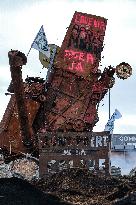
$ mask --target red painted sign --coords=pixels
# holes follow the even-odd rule
[[[92,73],[90,72],[94,72],[98,69],[99,63],[101,59],[101,53],[103,49],[103,42],[105,33],[106,25],[106,20],[105,18],[87,14],[84,14],[79,12],[75,12],[75,13],[72,20],[65,37],[60,50],[57,57],[56,56],[56,61],[55,63],[56,67],[68,70],[86,78]]]
[[[106,27],[105,18],[104,20],[100,19],[96,19],[96,17],[90,16],[92,17],[86,16],[80,13],[76,13],[74,20],[74,23],[79,24],[87,25],[93,27],[97,28],[101,30],[105,31]]]

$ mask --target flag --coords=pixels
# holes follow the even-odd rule
[[[47,56],[49,59],[50,57],[50,49],[48,45],[47,39],[44,31],[43,25],[42,25],[33,42],[31,46],[31,48],[33,48],[41,52]]]
[[[117,119],[121,118],[122,116],[120,112],[116,109],[115,110],[115,111],[111,117],[108,121],[106,125],[105,126],[104,132],[105,131],[110,131],[111,135],[113,133],[114,127],[114,121]]]
[[[115,111],[111,117],[111,118],[116,119],[120,119],[122,116],[120,112],[116,109],[115,110]]]

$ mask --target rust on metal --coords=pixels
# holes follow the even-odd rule
[[[109,68],[105,69],[101,75],[97,76],[93,76],[93,82],[89,81],[70,72],[60,69],[54,68],[54,71],[52,79],[45,94],[45,101],[44,103],[45,107],[44,111],[45,115],[45,122],[47,126],[50,131],[54,130],[58,131],[60,130],[64,131],[68,131],[72,130],[75,131],[87,131],[92,130],[94,126],[98,120],[98,107],[100,102],[108,91],[109,87],[112,87],[111,80],[114,74],[114,68]]]
[[[89,168],[89,163],[91,162],[95,171],[100,172],[100,160],[104,160],[102,165],[104,174],[110,173],[110,145],[111,139],[109,133],[104,132],[96,133],[92,132],[93,128],[98,121],[98,110],[99,104],[109,90],[114,84],[114,77],[115,69],[111,67],[105,68],[102,73],[98,68],[101,57],[101,53],[103,49],[103,43],[107,20],[101,17],[75,12],[61,47],[54,58],[50,59],[53,65],[49,64],[50,65],[47,73],[46,80],[38,77],[27,77],[24,83],[22,79],[22,66],[26,64],[27,60],[24,54],[18,51],[9,51],[9,59],[12,81],[11,85],[9,86],[8,91],[13,93],[12,99],[14,99],[13,105],[9,105],[11,109],[5,113],[1,126],[2,127],[0,135],[2,144],[9,148],[11,144],[14,152],[28,152],[27,146],[31,148],[32,143],[39,150],[40,172],[40,176],[43,177],[49,173],[49,162],[54,159],[57,165],[56,167],[58,171],[60,161],[62,160],[66,162],[67,167],[70,167],[70,161],[73,161],[73,167],[85,167]],[[35,140],[39,139],[39,147]]]
[[[30,130],[28,117],[28,113],[25,102],[24,95],[24,90],[22,76],[22,72],[21,70],[23,65],[25,65],[27,61],[27,59],[25,55],[19,51],[10,51],[8,54],[10,67],[11,75],[13,84],[14,92],[17,104],[18,115],[18,119],[20,124],[21,131],[24,145],[29,147],[32,145],[32,141],[31,140],[32,134]]]
[[[97,16],[79,12],[75,12],[72,19],[71,23],[68,29],[63,42],[60,50],[55,60],[55,66],[59,68],[67,70],[72,72],[79,76],[83,76],[85,78],[89,79],[91,78],[91,74],[93,71],[93,73],[97,72],[100,60],[101,60],[101,53],[103,49],[103,42],[105,34],[106,27],[107,21],[105,18]]]

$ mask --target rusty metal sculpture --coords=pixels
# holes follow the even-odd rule
[[[14,91],[15,96],[17,104],[17,108],[19,120],[20,126],[21,131],[24,145],[29,147],[32,146],[32,142],[31,137],[32,139],[32,134],[30,130],[29,122],[28,118],[28,114],[25,102],[24,95],[24,90],[22,77],[22,73],[21,69],[23,64],[24,66],[27,62],[27,59],[25,55],[19,51],[11,51],[8,53],[10,68],[11,74]]]
[[[3,117],[1,124],[0,136],[1,138],[0,143],[1,141],[1,147],[5,147],[9,150],[10,147],[12,147],[12,151],[16,153],[24,152],[28,152],[33,149],[34,143],[32,126],[33,119],[35,115],[36,114],[34,114],[38,107],[38,103],[31,100],[27,100],[24,91],[24,84],[22,78],[22,65],[26,65],[27,59],[23,53],[19,51],[15,51],[11,50],[8,54],[12,81],[12,88],[13,86],[12,92],[14,92],[7,107],[5,114]]]
[[[110,137],[109,133],[102,132],[100,133],[92,133],[93,128],[98,121],[98,109],[100,101],[103,99],[109,88],[112,88],[115,82],[114,74],[116,72],[118,76],[125,79],[133,73],[128,64],[130,71],[125,75],[125,69],[121,67],[123,70],[120,75],[120,65],[116,69],[111,66],[105,68],[102,73],[98,68],[101,57],[101,53],[103,49],[103,43],[106,26],[106,19],[101,17],[75,12],[69,28],[60,49],[57,49],[56,55],[54,59],[50,59],[53,65],[49,64],[49,69],[47,75],[46,80],[38,77],[27,77],[24,83],[23,83],[21,70],[22,66],[26,64],[27,60],[24,54],[19,51],[10,51],[8,55],[11,73],[12,82],[8,89],[14,95],[12,95],[4,116],[0,125],[0,141],[1,147],[5,146],[8,150],[11,144],[14,153],[23,152],[27,152],[36,149],[40,152],[39,158],[40,162],[40,173],[42,177],[47,174],[48,161],[55,159],[59,161],[65,158],[67,162],[72,159],[74,166],[80,166],[81,159],[87,160],[91,159],[95,160],[95,167],[98,168],[99,160],[102,156],[105,160],[105,173],[110,172],[110,160],[109,156],[110,146]],[[69,150],[71,155],[72,156],[63,156],[65,150]],[[81,150],[85,149],[85,156],[81,157]],[[42,57],[40,54],[40,61],[43,62]],[[38,146],[37,136],[39,139],[39,144]],[[95,144],[95,146],[90,145]]]

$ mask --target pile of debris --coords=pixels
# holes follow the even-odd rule
[[[130,171],[129,176],[131,176],[131,177],[136,175],[136,167],[134,168]]]
[[[30,181],[34,179],[38,179],[39,177],[39,167],[36,162],[35,162],[32,160],[28,158],[24,158],[22,159],[18,159],[14,161],[11,161],[9,165],[10,166],[10,170],[12,174],[12,176],[17,177],[28,180],[29,181]]]
[[[116,167],[112,167],[112,171],[114,176],[106,176],[92,171],[84,168],[75,168],[63,169],[59,172],[48,175],[45,179],[39,179],[39,167],[38,160],[30,155],[22,156],[20,158],[16,158],[12,156],[8,156],[5,162],[1,153],[0,162],[0,184],[2,184],[0,191],[0,195],[5,197],[5,187],[8,187],[8,191],[10,195],[6,194],[8,202],[15,194],[13,188],[20,182],[22,187],[24,182],[27,191],[30,185],[32,189],[34,188],[39,190],[39,197],[41,193],[41,195],[45,196],[50,192],[49,199],[53,202],[50,204],[70,204],[93,205],[127,205],[136,204],[136,171],[134,168],[131,172],[129,176],[120,176],[120,168],[118,174],[113,173],[116,171]],[[5,198],[0,198],[0,204],[5,203]],[[45,201],[38,204],[38,205],[42,204],[49,205]],[[16,195],[21,194],[17,188],[16,190]],[[53,201],[57,199],[59,202]],[[26,184],[26,180],[29,181]],[[27,204],[25,201],[23,204]]]
[[[18,156],[15,157],[15,156],[10,155],[5,159],[3,154],[0,154],[0,178],[8,178],[15,177],[27,180],[28,181],[30,181],[34,179],[39,179],[39,160],[35,158],[30,155],[23,156],[23,155],[18,158]]]
[[[111,167],[111,175],[113,176],[120,177],[121,175],[121,168],[120,167],[112,166]]]
[[[46,180],[33,181],[32,184],[33,184],[41,190],[45,192],[50,192],[58,196],[63,200],[69,202],[73,204],[90,205],[120,205],[125,204],[127,205],[136,204],[136,176],[130,177],[125,176],[120,178],[108,176],[96,175],[85,169],[77,169],[71,168],[73,169],[63,170],[60,172],[51,175],[46,178]]]

